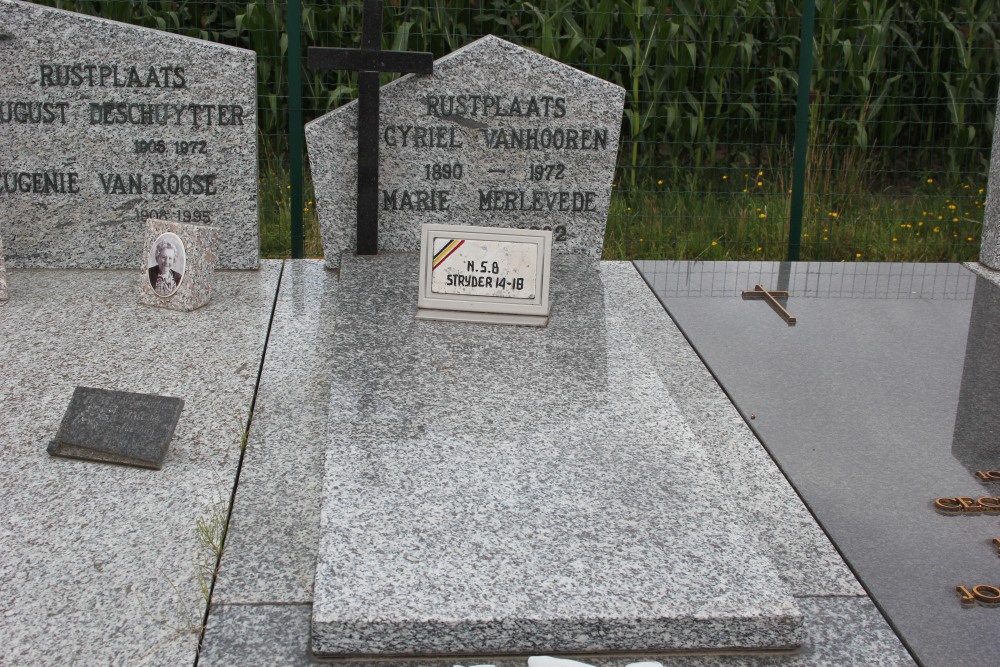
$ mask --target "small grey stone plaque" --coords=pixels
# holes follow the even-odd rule
[[[133,268],[142,246],[145,219],[157,218],[222,227],[218,264],[225,269],[256,269],[259,265],[257,146],[256,58],[252,51],[13,0],[0,0],[0,61],[0,145],[4,149],[0,169],[0,228],[7,242],[7,261],[12,268]]]
[[[552,230],[554,252],[601,256],[619,143],[625,91],[620,87],[494,36],[486,36],[436,61],[431,75],[408,75],[380,88],[378,235],[380,251],[419,251],[421,224],[428,223]],[[357,169],[357,104],[356,100],[308,124],[305,130],[327,267],[337,268],[342,253],[356,249]]]
[[[161,468],[184,404],[180,398],[77,386],[55,438],[48,447],[49,455],[157,469]]]

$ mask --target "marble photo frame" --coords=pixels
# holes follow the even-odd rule
[[[147,305],[183,311],[192,311],[205,305],[210,301],[219,239],[219,229],[215,227],[150,218],[145,227],[139,302]]]
[[[165,298],[173,296],[180,287],[185,273],[186,257],[184,245],[180,238],[172,232],[167,232],[158,236],[150,247],[147,259],[147,270],[149,283],[156,295]]]

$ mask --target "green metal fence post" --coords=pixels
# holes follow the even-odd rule
[[[304,258],[303,207],[303,162],[302,137],[303,133],[301,76],[302,62],[300,41],[301,23],[301,11],[300,0],[289,0],[287,15],[287,49],[288,112],[290,193],[290,216],[291,250],[292,258]]]
[[[787,259],[791,261],[798,261],[800,256],[806,173],[806,155],[808,148],[809,120],[809,100],[810,96],[815,13],[815,0],[804,0],[803,4],[798,82],[792,192]]]

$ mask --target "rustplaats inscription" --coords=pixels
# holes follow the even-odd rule
[[[380,91],[379,160],[379,245],[382,250],[416,250],[419,246],[420,224],[455,224],[552,231],[553,251],[600,257],[620,134],[624,92],[621,88],[490,35],[434,62],[433,75],[408,76],[384,86]],[[328,266],[337,266],[339,252],[354,249],[354,229],[348,227],[356,206],[356,177],[350,167],[355,157],[340,139],[356,132],[356,104],[351,103],[307,125],[306,131]]]
[[[0,76],[0,138],[6,149],[0,160],[0,222],[8,242],[8,260],[16,267],[128,268],[140,250],[145,219],[156,218],[222,226],[218,262],[224,268],[255,268],[258,262],[256,195],[256,102],[253,54],[243,50],[9,0],[0,0],[8,38],[0,42],[0,55],[8,65]]]

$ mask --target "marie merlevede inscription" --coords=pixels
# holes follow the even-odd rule
[[[255,60],[253,52],[10,0],[0,0],[6,38],[0,41],[0,54],[6,63],[0,77],[0,224],[8,244],[8,259],[14,267],[130,268],[141,248],[145,219],[158,218],[221,227],[219,266],[226,268],[254,268],[258,265]]]
[[[624,99],[624,89],[499,38],[489,35],[434,62],[433,75],[409,75],[382,87],[380,92],[378,217],[380,250],[417,251],[421,224],[456,224],[552,231],[554,252],[584,254],[600,258],[618,148]],[[327,264],[336,268],[341,252],[354,252],[356,235],[352,224],[357,206],[357,148],[346,139],[357,133],[357,103],[351,103],[305,126]]]

